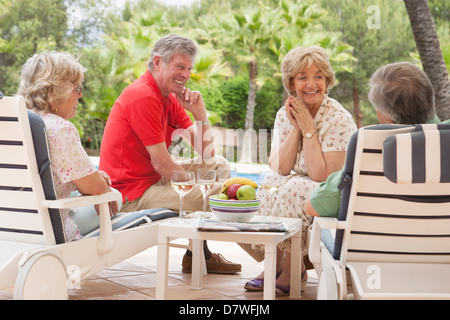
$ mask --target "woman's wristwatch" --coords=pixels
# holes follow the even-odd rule
[[[311,133],[312,132],[308,132],[304,134],[304,137],[308,139],[311,139],[315,134],[315,132]]]

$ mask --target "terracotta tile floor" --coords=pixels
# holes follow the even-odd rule
[[[251,279],[263,270],[263,263],[256,262],[235,243],[208,241],[211,251],[223,254],[228,260],[242,264],[242,272],[234,275],[224,275],[208,274],[203,279],[203,289],[195,290],[190,288],[190,274],[182,274],[181,269],[181,262],[185,249],[170,248],[169,269],[169,283],[168,298],[172,300],[259,300],[264,298],[262,292],[247,292],[243,287],[246,281]],[[155,300],[157,247],[155,246],[123,262],[111,267],[84,281],[80,289],[70,290],[70,300]],[[316,296],[317,284],[317,276],[313,270],[308,270],[309,277],[306,291],[302,293],[302,300],[314,300]],[[0,300],[12,299],[13,295],[12,290],[0,290]],[[286,300],[290,297],[277,297],[277,300]],[[176,240],[186,244],[185,240]]]

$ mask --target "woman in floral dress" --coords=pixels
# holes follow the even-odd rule
[[[324,181],[332,173],[343,168],[347,146],[351,136],[356,130],[356,126],[350,113],[338,102],[328,96],[328,91],[335,84],[334,74],[325,50],[316,46],[304,49],[299,47],[292,49],[285,57],[281,67],[283,84],[289,96],[284,105],[278,112],[275,120],[269,165],[274,172],[262,180],[258,194],[261,199],[261,205],[260,214],[265,216],[294,217],[302,219],[305,230],[311,222],[309,216],[302,214],[302,205],[320,182]],[[277,267],[277,294],[288,294],[290,289],[290,260],[289,243],[287,242],[278,248]],[[246,289],[255,291],[263,289],[263,273],[245,284]],[[306,283],[307,273],[302,271],[302,284]]]
[[[34,111],[42,117],[47,129],[54,184],[57,198],[68,198],[74,190],[87,195],[98,195],[111,190],[109,186],[111,182],[109,177],[105,172],[97,170],[90,160],[83,147],[77,129],[68,119],[74,118],[79,100],[83,96],[81,83],[83,82],[85,70],[73,56],[67,53],[59,52],[46,52],[35,55],[27,60],[22,69],[20,86],[17,94],[25,98],[27,108]],[[72,218],[68,210],[61,210],[64,226],[66,241],[73,241],[81,238],[79,227]],[[116,202],[111,202],[110,207],[111,215],[115,215],[118,211],[120,205]],[[92,215],[96,215],[96,211],[93,206],[84,208]]]

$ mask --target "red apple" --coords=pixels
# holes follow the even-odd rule
[[[239,184],[232,184],[232,185],[228,187],[227,191],[227,195],[229,198],[230,199],[237,199],[237,194],[236,196],[237,190],[243,185]]]

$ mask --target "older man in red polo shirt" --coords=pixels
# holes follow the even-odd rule
[[[100,168],[110,175],[113,187],[122,193],[123,203],[121,211],[128,212],[161,207],[178,211],[179,196],[169,185],[173,170],[196,170],[199,166],[217,169],[220,166],[229,166],[225,158],[214,156],[214,146],[209,133],[210,128],[204,103],[200,92],[187,89],[185,85],[189,79],[198,48],[195,42],[187,38],[175,34],[171,34],[160,39],[153,48],[148,69],[141,77],[127,87],[116,101],[109,116],[104,132],[100,154]],[[174,161],[168,151],[175,130],[195,147],[201,158],[183,164]],[[211,253],[205,242],[205,255],[208,272],[223,273],[232,273],[241,271],[241,265],[227,261],[222,255]],[[202,197],[200,189],[196,188],[186,196],[183,209],[190,211],[202,210]],[[183,258],[183,272],[191,272],[191,252],[188,251]],[[201,143],[194,143],[194,137],[201,133]],[[192,113],[195,120],[195,125],[191,120],[186,110]],[[201,161],[206,159],[215,161]]]

